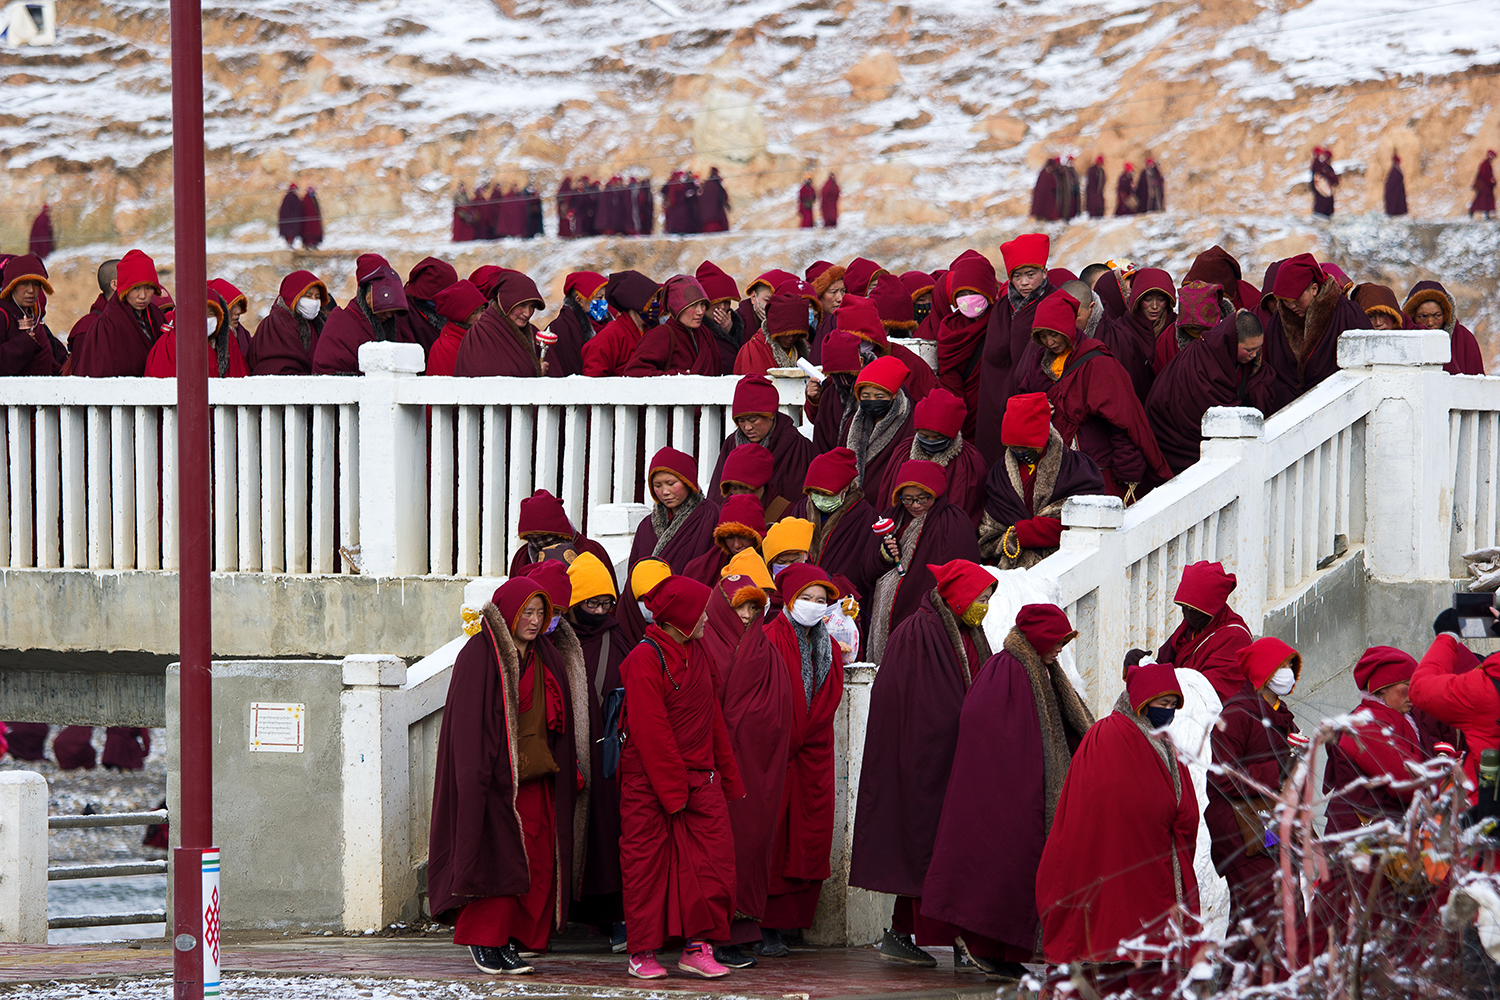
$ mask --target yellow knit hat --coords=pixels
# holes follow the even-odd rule
[[[806,519],[789,517],[775,523],[768,530],[762,544],[762,553],[767,564],[775,562],[777,555],[789,551],[809,551],[815,529],[811,521]]]
[[[575,606],[587,599],[603,596],[613,598],[617,597],[609,571],[600,559],[591,552],[583,552],[577,556],[567,569],[572,585],[570,607]]]
[[[641,559],[632,570],[630,576],[630,589],[635,598],[641,599],[659,584],[672,575],[671,567],[663,560],[652,558]]]
[[[747,576],[761,590],[775,590],[774,583],[764,560],[753,548],[746,548],[735,554],[721,572],[721,579],[737,575]]]

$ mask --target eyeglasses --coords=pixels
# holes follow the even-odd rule
[[[579,604],[583,609],[591,613],[597,614],[611,612],[615,607],[617,602],[613,599],[604,598],[594,599],[590,598],[583,601]]]
[[[922,506],[931,503],[934,499],[932,495],[926,493],[915,496],[904,496],[900,498],[900,502],[903,506],[910,507]]]

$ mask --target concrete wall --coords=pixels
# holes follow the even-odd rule
[[[466,577],[380,577],[230,573],[213,575],[214,649],[219,656],[341,656],[378,649],[406,657],[423,657],[452,638]],[[64,651],[133,650],[174,655],[178,648],[178,579],[174,573],[155,571],[100,571],[14,569],[0,571],[0,649]]]
[[[343,906],[343,837],[341,696],[342,664],[337,661],[225,661],[213,663],[214,823],[217,844],[223,849],[221,879],[225,930],[341,930]],[[256,701],[305,704],[305,750],[301,753],[249,752],[250,703]],[[176,815],[180,804],[178,740],[168,742],[168,808]],[[178,730],[177,667],[168,670],[166,697],[168,730]],[[173,845],[178,843],[179,827],[173,824]]]

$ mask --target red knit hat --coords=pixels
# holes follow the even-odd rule
[[[853,483],[857,476],[857,460],[854,452],[847,447],[839,446],[817,456],[810,462],[804,481],[804,493],[815,490],[832,495],[840,494]]]
[[[455,268],[450,264],[434,257],[428,256],[416,264],[412,269],[405,287],[407,297],[428,300],[434,299],[439,292],[457,282],[458,278]]]
[[[0,258],[0,285],[0,299],[8,298],[13,294],[17,285],[24,281],[30,281],[39,284],[47,295],[54,294],[47,271],[40,258],[33,254],[25,254],[6,259]]]
[[[1294,300],[1298,299],[1309,286],[1315,283],[1321,285],[1326,276],[1311,253],[1303,253],[1281,262],[1277,271],[1272,293],[1278,298]]]
[[[874,303],[870,299],[850,294],[846,296],[834,315],[834,321],[836,329],[853,335],[861,339],[877,343],[883,346],[887,344],[884,324]]]
[[[808,267],[806,274],[806,280],[811,286],[817,296],[821,297],[834,282],[846,278],[846,269],[842,266],[823,261],[818,261]]]
[[[775,386],[765,375],[752,374],[742,377],[737,384],[733,397],[732,414],[734,418],[751,415],[761,414],[774,416],[778,412],[779,396]]]
[[[122,299],[133,289],[142,285],[150,285],[156,293],[160,294],[162,290],[153,260],[139,249],[132,249],[126,253],[117,266],[117,296]]]
[[[826,571],[811,562],[789,564],[776,578],[776,586],[784,601],[786,607],[790,608],[797,598],[810,586],[821,585],[828,589],[831,599],[838,599],[841,595],[840,589],[833,583]]]
[[[878,276],[887,273],[886,269],[872,260],[862,257],[858,257],[849,264],[844,276],[847,288],[853,294],[859,296],[867,296],[872,284]]]
[[[940,565],[928,564],[927,569],[932,572],[937,582],[936,588],[940,596],[954,613],[961,616],[987,589],[996,584],[996,578],[982,566],[969,560],[957,559]]]
[[[1020,267],[1032,266],[1045,270],[1050,249],[1050,239],[1046,234],[1038,233],[1024,234],[1009,242],[1002,244],[1001,250],[1005,263],[1007,275],[1013,274]]]
[[[1238,651],[1237,659],[1242,671],[1256,690],[1263,688],[1277,670],[1290,659],[1293,672],[1300,677],[1301,657],[1296,650],[1278,638],[1268,636],[1254,642]]]
[[[646,595],[645,602],[652,613],[654,621],[659,627],[671,626],[684,636],[690,636],[701,618],[711,595],[710,588],[695,580],[679,576],[672,576],[659,584]]]
[[[998,283],[993,262],[975,251],[968,251],[956,258],[948,275],[947,295],[951,301],[964,294],[980,294],[993,304],[998,298]]]
[[[836,330],[827,334],[823,339],[821,368],[825,374],[856,373],[860,371],[862,364],[859,351],[860,340],[851,334]]]
[[[574,538],[577,533],[566,514],[562,502],[547,490],[539,489],[519,503],[518,537],[523,538],[537,534],[556,535]]]
[[[485,307],[486,299],[477,287],[469,280],[460,280],[437,293],[434,299],[438,314],[455,323],[464,321],[477,310]]]
[[[915,486],[929,493],[935,498],[941,496],[945,491],[947,483],[947,473],[943,466],[931,461],[914,459],[904,462],[899,469],[896,482],[891,492],[890,504],[900,506],[899,494],[907,486]]]
[[[503,268],[493,265],[482,265],[471,272],[468,279],[481,293],[487,301],[493,296],[494,290],[503,272]]]
[[[1049,294],[1037,307],[1032,323],[1033,336],[1038,330],[1043,330],[1061,333],[1072,342],[1077,335],[1077,315],[1079,308],[1078,300],[1065,291],[1058,289]]]
[[[208,282],[208,286],[222,299],[226,309],[231,309],[237,304],[247,308],[248,302],[246,296],[227,280],[221,278],[217,278]]]
[[[554,614],[571,607],[572,581],[567,570],[567,564],[558,559],[547,559],[527,565],[519,575],[535,581],[545,589]]]
[[[759,545],[767,530],[762,506],[757,498],[749,494],[739,494],[727,498],[722,505],[714,535],[715,542],[733,535],[748,537],[753,536],[754,544]]]
[[[968,411],[964,400],[946,389],[940,387],[930,390],[927,396],[915,405],[914,426],[916,430],[933,431],[945,437],[954,438],[959,434]]]
[[[699,281],[693,276],[679,274],[669,278],[665,284],[665,305],[670,316],[675,318],[689,306],[699,302],[704,302],[709,298]]]
[[[755,278],[745,289],[745,296],[751,295],[757,287],[763,285],[774,292],[788,281],[798,281],[797,276],[787,271],[779,269],[771,269]]]
[[[1354,678],[1359,689],[1372,695],[1391,685],[1411,680],[1418,663],[1412,656],[1397,648],[1386,646],[1375,646],[1367,649],[1353,669]]]
[[[701,489],[698,484],[698,472],[695,460],[685,453],[674,448],[664,447],[653,456],[648,470],[647,483],[649,492],[650,479],[658,471],[669,472],[688,485],[692,492],[701,493]]]
[[[912,270],[901,274],[900,281],[907,291],[913,302],[920,297],[933,291],[935,284],[934,276],[925,272]]]
[[[893,356],[887,355],[876,359],[864,367],[857,376],[854,387],[856,393],[861,385],[870,384],[885,390],[893,395],[899,390],[909,374],[909,370],[903,362]]]
[[[575,293],[586,302],[592,299],[607,283],[606,277],[602,274],[590,271],[576,271],[571,273],[565,278],[564,287],[565,296]]]
[[[1016,625],[1033,649],[1041,656],[1063,646],[1078,634],[1072,627],[1065,613],[1054,604],[1029,604],[1022,607],[1017,615]]]
[[[523,576],[517,576],[509,579],[493,592],[491,601],[496,607],[510,632],[515,632],[521,612],[533,596],[540,596],[544,603],[544,613],[549,620],[553,612],[552,602],[546,589],[539,581]]]
[[[765,333],[768,338],[793,337],[806,337],[809,333],[808,312],[807,303],[796,289],[784,289],[774,293],[767,307],[765,326]]]
[[[765,487],[770,481],[774,472],[774,458],[769,450],[758,443],[748,443],[734,448],[725,459],[720,480],[721,493],[726,485],[733,484],[744,486],[753,490]]]
[[[740,297],[738,286],[734,279],[721,268],[710,261],[703,261],[696,270],[695,275],[711,304],[726,300],[737,301]]]
[[[899,335],[916,327],[912,297],[899,278],[887,273],[879,276],[869,294],[883,325],[888,332]]]
[[[1226,572],[1221,562],[1199,561],[1186,566],[1173,599],[1174,603],[1191,608],[1211,617],[1216,616],[1227,604],[1228,598],[1237,586],[1237,576]]]
[[[1147,703],[1163,695],[1174,694],[1178,697],[1179,705],[1183,703],[1183,696],[1180,684],[1177,679],[1175,668],[1171,664],[1154,663],[1130,668],[1126,678],[1127,692],[1132,709],[1138,714]]]
[[[1044,392],[1013,395],[1009,400],[1002,421],[1001,438],[1003,446],[1041,450],[1045,448],[1050,436],[1051,419],[1049,400]]]

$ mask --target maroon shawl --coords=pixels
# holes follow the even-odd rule
[[[535,346],[535,329],[529,323],[524,331],[517,329],[498,303],[492,303],[481,315],[462,340],[455,363],[454,375],[458,376],[479,377],[490,376],[535,377],[540,376],[540,365]]]
[[[81,343],[72,346],[71,374],[91,377],[143,376],[147,355],[166,322],[165,316],[155,304],[149,304],[139,313],[125,305],[118,295],[112,295],[96,321],[83,335]]]
[[[872,562],[870,552],[878,543],[871,528],[878,515],[861,494],[852,499],[846,499],[844,504],[831,515],[825,515],[810,504],[805,496],[788,511],[787,516],[807,519],[815,525],[812,548],[809,552],[809,561],[826,571],[840,587],[851,586],[856,597],[862,601],[872,595],[874,580],[867,575]],[[868,614],[861,613],[861,623],[868,621]]]
[[[629,376],[645,376],[667,374],[692,374],[716,376],[720,374],[720,354],[716,339],[706,322],[693,331],[685,327],[675,317],[643,334],[622,374]]]
[[[619,666],[631,647],[614,616],[606,615],[602,623],[592,627],[568,618],[582,649],[583,665],[591,686],[590,715],[593,774],[599,776],[590,784],[590,806],[586,857],[581,891],[584,896],[618,893],[622,889],[619,856],[619,787],[616,781],[602,778],[598,739],[602,738],[602,706],[605,693],[622,686]]]
[[[24,332],[19,325],[23,313],[12,297],[0,300],[0,376],[23,375],[56,375],[67,360],[67,350],[46,326],[44,313],[39,310],[32,329]]]
[[[416,343],[410,327],[401,322],[399,313],[381,324],[389,327],[389,336],[384,331],[378,336],[370,315],[363,306],[365,289],[361,288],[353,299],[331,312],[313,350],[313,374],[359,374],[358,349],[362,344],[377,341]]]
[[[889,630],[893,634],[900,624],[914,613],[927,593],[936,586],[936,580],[928,565],[940,565],[958,558],[980,563],[976,528],[963,509],[947,502],[946,497],[938,496],[927,513],[911,563],[896,590],[889,619]],[[871,599],[875,582],[895,566],[880,557],[881,546],[872,544],[866,551],[865,578],[871,581]],[[897,504],[881,510],[881,516],[891,518],[897,526],[896,537],[901,540],[912,521],[904,506]],[[874,607],[866,607],[861,613],[867,624],[874,617]]]
[[[780,496],[790,505],[796,503],[801,496],[808,466],[815,456],[813,443],[801,433],[785,413],[776,412],[771,432],[761,442],[771,453],[775,467],[763,500],[763,507],[769,507],[775,497]],[[750,442],[736,429],[724,439],[707,494],[718,502],[722,472],[727,456],[735,448]]]
[[[992,309],[980,365],[974,442],[988,463],[998,461],[1004,449],[1000,439],[1001,424],[1010,396],[1017,392],[1016,384],[1022,368],[1021,362],[1031,342],[1031,327],[1037,304],[1053,290],[1050,280],[1023,299],[1010,293],[1008,284],[1002,287],[1002,300]]]
[[[1338,371],[1337,356],[1337,341],[1344,330],[1368,328],[1367,316],[1337,288],[1337,280],[1329,278],[1304,316],[1299,318],[1279,301],[1273,305],[1269,322],[1265,324],[1264,363],[1273,370],[1278,409]],[[1298,347],[1293,344],[1294,333],[1304,329],[1309,331]]]
[[[313,357],[328,316],[327,311],[310,320],[303,320],[292,312],[282,299],[278,298],[268,314],[257,327],[255,336],[250,340],[251,349],[245,360],[253,375],[304,375],[313,373]],[[304,345],[300,330],[302,324],[307,325],[309,345]]]
[[[901,459],[887,464],[875,496],[883,500],[890,497],[896,486],[901,464],[907,459],[935,461],[946,469],[947,481],[944,496],[965,511],[977,527],[982,517],[985,493],[985,482],[989,467],[978,450],[967,438],[957,441],[946,451],[938,455],[929,455],[916,446],[914,431],[896,444],[894,455]]]

